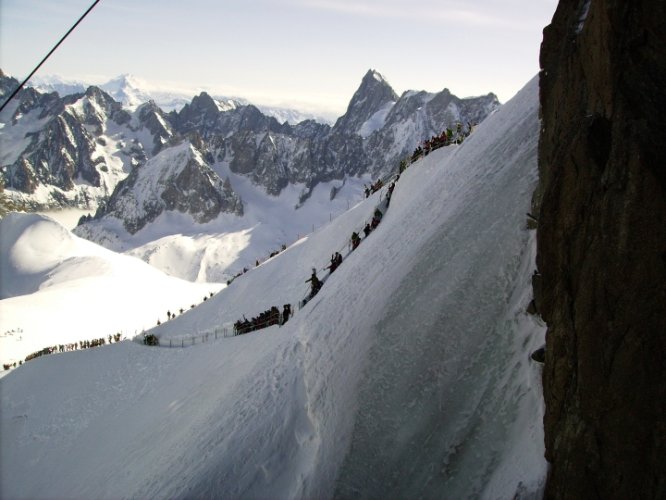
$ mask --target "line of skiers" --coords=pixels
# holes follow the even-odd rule
[[[291,304],[284,304],[282,313],[281,314],[278,308],[274,306],[249,320],[243,316],[243,320],[239,320],[234,323],[234,335],[239,335],[244,334],[271,326],[276,325],[281,325],[287,322],[291,314]]]
[[[433,135],[430,139],[426,140],[414,150],[411,160],[412,163],[422,156],[426,156],[430,152],[445,146],[448,146],[452,144],[461,144],[466,137],[470,135],[473,125],[468,121],[467,128],[464,132],[462,123],[457,123],[455,132],[450,128],[448,128],[439,135]]]
[[[310,278],[306,280],[306,283],[310,282],[311,287],[311,291],[309,296],[309,300],[316,295],[321,288],[323,284],[321,280],[317,276],[316,272],[316,268],[312,268],[312,273]]]
[[[365,191],[364,189],[365,195],[366,199],[367,198],[372,194],[373,194],[379,190],[383,187],[383,180],[379,179],[374,183],[373,183],[369,186],[364,185]]]
[[[330,265],[325,268],[330,270],[328,272],[333,273],[342,263],[342,259],[343,261],[342,255],[338,252],[336,252],[331,256]]]
[[[305,281],[311,283],[311,290],[309,296],[300,304],[303,305],[317,294],[321,288],[323,283],[317,276],[315,267],[313,267],[311,277]],[[381,222],[383,215],[382,211],[376,207],[371,221],[364,226],[363,231],[366,238]],[[324,269],[329,269],[331,274],[342,264],[342,256],[338,251],[331,255],[331,264]],[[351,236],[350,241],[351,251],[355,250],[361,242],[361,238],[358,232],[354,231]],[[386,198],[387,202],[387,208],[395,187],[395,183],[400,179],[400,173],[388,186]],[[384,185],[380,178],[374,186],[378,186],[377,190]],[[368,191],[365,196],[369,196]]]
[[[312,272],[311,277],[305,281],[311,284],[310,294],[308,296],[301,304],[302,306],[316,295],[322,287],[323,283],[318,277],[316,273],[316,268],[312,268]],[[363,231],[366,238],[370,232],[378,226],[383,216],[382,211],[376,208],[371,221],[365,225]],[[331,264],[325,268],[330,270],[332,274],[342,263],[342,256],[338,251],[331,255]],[[361,238],[358,232],[354,231],[351,236],[350,243],[351,247],[351,251],[355,250],[359,245],[361,241]],[[390,192],[392,192],[394,187],[394,183],[391,183]]]
[[[241,276],[249,271],[248,267],[244,267],[243,269],[234,275],[231,279],[227,280],[227,284],[228,286],[237,278]],[[267,260],[273,257],[286,250],[287,247],[286,244],[282,244],[280,250],[272,251],[266,259]],[[255,259],[255,267],[258,267],[263,261],[259,259]]]
[[[41,349],[30,354],[25,358],[25,362],[46,355],[80,350],[102,346],[108,343],[119,342],[122,338],[122,333],[117,333],[114,335],[109,335],[105,338],[101,338],[89,340],[84,340],[72,343],[55,345]],[[15,368],[17,363],[2,364],[5,371],[13,367]]]

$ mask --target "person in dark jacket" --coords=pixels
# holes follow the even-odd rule
[[[360,237],[357,232],[353,232],[351,238],[352,251],[353,250],[355,250],[358,246],[360,243]]]
[[[286,323],[288,320],[291,314],[291,308],[290,304],[285,304],[283,307],[282,320],[282,324]]]
[[[317,269],[313,268],[311,277],[307,280],[305,281],[311,283],[311,292],[310,296],[311,298],[315,296],[321,288],[322,284],[316,274],[316,270]]]

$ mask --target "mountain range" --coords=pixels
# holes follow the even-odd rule
[[[131,74],[122,74],[103,83],[96,85],[122,104],[124,108],[134,110],[139,106],[149,101],[153,101],[166,112],[177,111],[190,102],[195,91],[157,86]],[[42,93],[49,93],[56,92],[62,96],[85,92],[87,88],[93,84],[80,80],[73,80],[64,78],[57,75],[36,75],[26,84]],[[333,123],[335,118],[328,115],[309,113],[289,108],[263,105],[256,105],[264,114],[274,117],[281,122],[285,121],[294,124],[307,119],[311,119],[324,123]],[[213,93],[214,100],[226,103],[231,106],[246,105],[251,103],[243,97],[230,97]]]
[[[306,187],[305,198],[318,182],[366,174],[375,177],[393,168],[423,140],[457,123],[478,123],[500,105],[494,94],[476,98],[458,99],[445,89],[437,94],[409,91],[398,97],[380,73],[370,70],[364,77],[347,110],[332,126],[311,119],[292,125],[267,115],[251,104],[217,100],[203,92],[178,111],[165,112],[152,100],[131,109],[124,106],[99,87],[89,87],[85,92],[61,96],[53,93],[45,94],[29,87],[22,90],[0,115],[2,127],[0,135],[2,179],[9,195],[34,208],[51,208],[61,206],[88,206],[106,202],[118,183],[164,149],[188,141],[199,150],[208,164],[227,163],[232,171],[249,177],[254,183],[263,186],[269,195],[278,195],[287,184],[303,183]],[[7,90],[18,84],[13,78],[0,75],[0,89],[6,96]]]

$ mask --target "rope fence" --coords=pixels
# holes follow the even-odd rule
[[[156,344],[152,343],[146,345],[148,345],[171,348],[181,348],[188,347],[214,340],[222,338],[226,338],[234,336],[233,327],[226,326],[220,326],[213,329],[199,334],[183,336],[164,338],[160,338],[153,335],[156,340]],[[145,335],[138,336],[139,343],[146,343],[146,339],[150,337]]]

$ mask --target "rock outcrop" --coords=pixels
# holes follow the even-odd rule
[[[116,178],[125,176],[125,164],[136,155],[131,151],[123,149],[121,141],[113,141],[113,148],[107,131],[110,127],[116,131],[129,123],[131,116],[122,106],[99,88],[92,86],[86,92],[61,98],[55,93],[43,94],[30,87],[22,89],[0,114],[0,181],[17,195],[32,209],[45,209],[66,206],[89,206],[91,200],[100,197],[106,198],[117,182]],[[5,92],[16,80],[1,76],[0,92]]]
[[[546,459],[551,463],[545,498],[666,498],[666,247],[666,94],[666,3],[659,1],[580,0],[560,2],[551,25],[545,28],[541,54],[540,94],[542,119],[539,160],[541,184],[535,198],[539,204],[537,265],[541,274],[539,311],[548,324],[544,373]]]
[[[130,175],[120,183],[109,200],[108,204],[98,211],[95,218],[99,219],[105,216],[111,216],[122,221],[125,229],[133,235],[166,211],[175,211],[192,216],[193,220],[201,224],[211,221],[224,212],[243,216],[243,207],[242,200],[233,190],[228,179],[223,181],[206,163],[201,154],[189,142],[185,141],[179,145],[166,149],[139,168],[134,169]],[[91,236],[86,228],[79,228],[78,234],[85,237]]]

